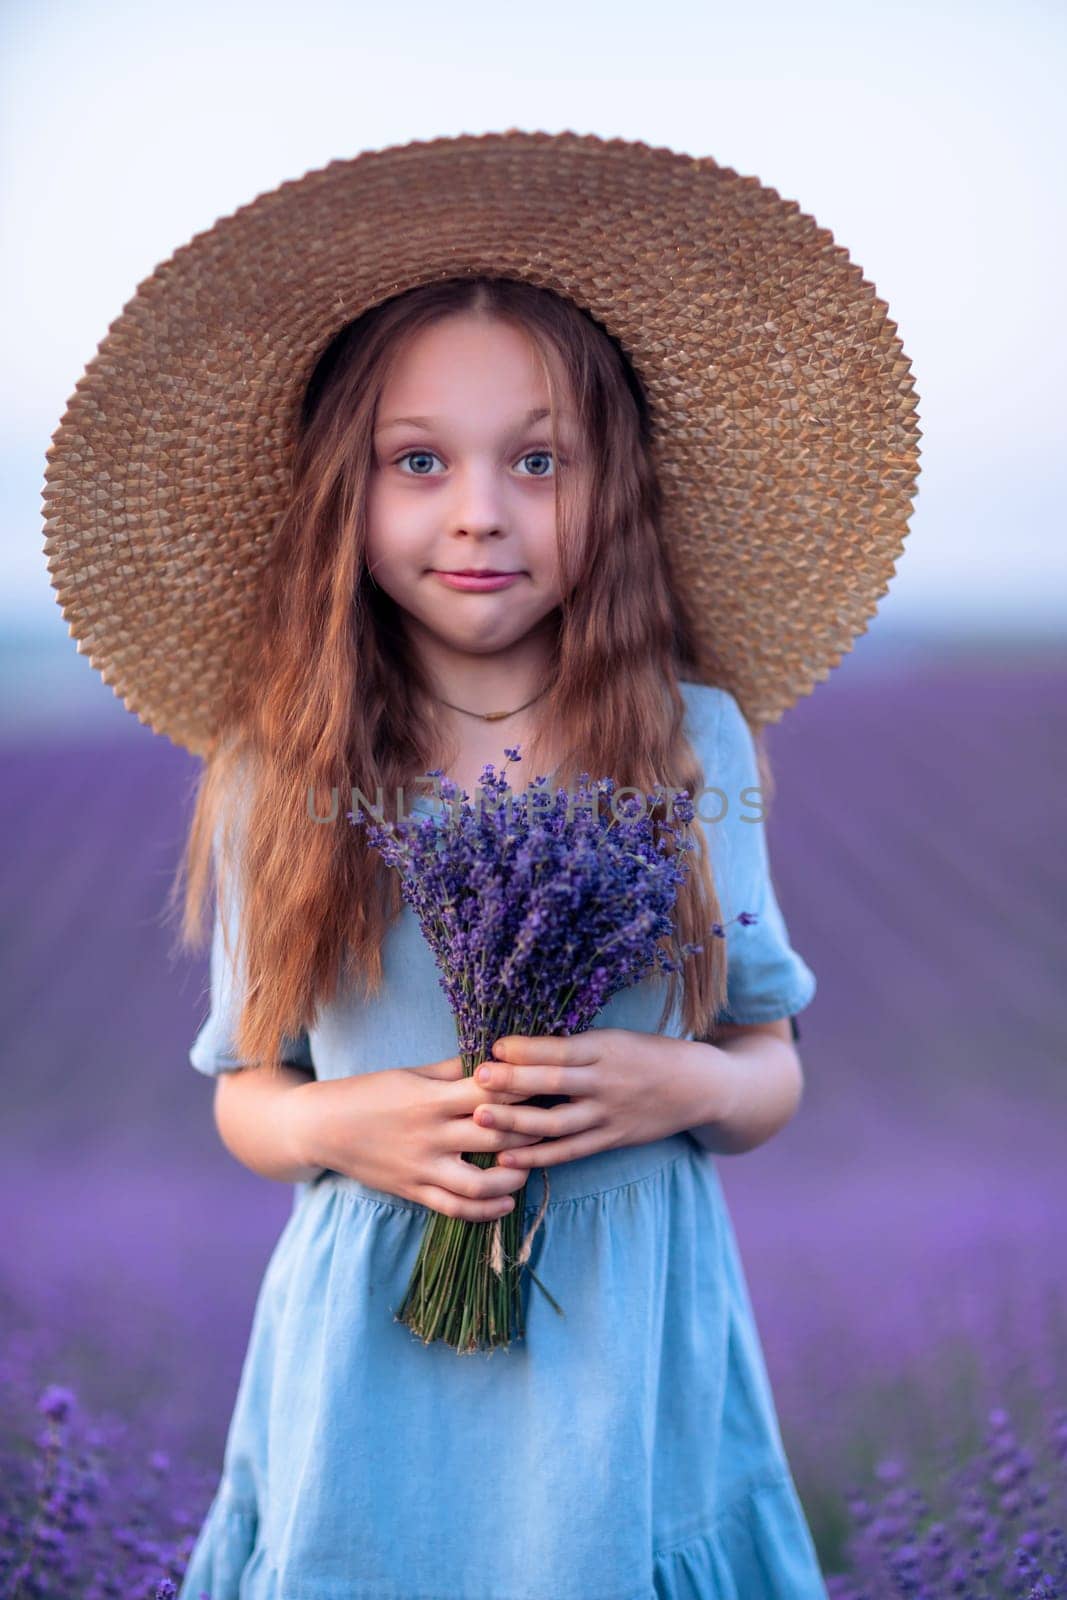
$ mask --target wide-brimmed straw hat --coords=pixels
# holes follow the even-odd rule
[[[752,724],[773,723],[848,653],[886,593],[908,529],[920,452],[913,378],[888,307],[828,230],[771,187],[713,161],[621,139],[516,130],[414,142],[335,161],[263,194],[191,239],[140,283],[80,377],[48,450],[43,498],[48,568],[72,637],[128,708],[150,727],[198,754],[208,750],[250,655],[260,596],[257,584],[288,489],[302,397],[318,357],[345,323],[406,287],[471,273],[524,279],[570,298],[618,339],[648,398],[669,560],[699,651],[699,677],[731,687]]]

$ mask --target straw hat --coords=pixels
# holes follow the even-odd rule
[[[642,382],[650,404],[667,542],[680,600],[691,615],[703,680],[727,682],[753,724],[775,722],[850,651],[886,592],[907,532],[920,451],[913,378],[888,308],[830,232],[771,187],[716,163],[638,141],[517,130],[414,142],[339,160],[261,195],[186,243],[139,284],[79,380],[50,446],[43,493],[48,569],[72,637],[128,708],[150,727],[198,754],[206,751],[248,656],[260,573],[286,492],[300,402],[318,355],[345,323],[404,288],[465,272],[523,278],[571,298],[615,335]]]

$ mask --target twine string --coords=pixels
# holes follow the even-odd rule
[[[544,1218],[549,1198],[550,1188],[548,1169],[541,1168],[544,1184],[542,1199],[538,1211],[525,1236],[514,1263],[520,1268],[529,1260],[533,1239]],[[498,1278],[503,1273],[505,1257],[502,1245],[501,1232],[502,1217],[494,1220],[490,1252],[490,1263]]]

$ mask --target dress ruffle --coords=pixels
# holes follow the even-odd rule
[[[256,1554],[259,1517],[256,1507],[237,1504],[228,1497],[224,1489],[219,1489],[210,1505],[182,1579],[181,1593],[193,1600],[238,1600],[242,1581],[247,1585]]]
[[[688,1538],[654,1554],[652,1587],[639,1600],[825,1600],[825,1587],[814,1577],[818,1564],[807,1522],[797,1512],[796,1492],[791,1476],[787,1474],[752,1485],[748,1493],[719,1515],[711,1530]]]
[[[617,1600],[824,1600],[825,1589],[812,1581],[816,1562],[808,1525],[797,1513],[794,1484],[788,1474],[752,1484],[748,1492],[717,1517],[713,1527],[653,1553],[651,1585]],[[184,1578],[183,1591],[192,1600],[240,1600],[253,1581],[264,1584],[272,1600],[286,1600],[271,1580],[266,1547],[257,1538],[259,1520],[255,1507],[241,1507],[220,1491],[210,1508]],[[410,1600],[455,1600],[454,1596],[420,1594]],[[366,1592],[356,1588],[360,1600],[373,1600]],[[399,1600],[395,1590],[379,1600]]]

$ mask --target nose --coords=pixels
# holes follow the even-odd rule
[[[470,466],[456,476],[454,494],[449,510],[450,532],[481,538],[503,533],[506,519],[502,489],[491,467]]]

